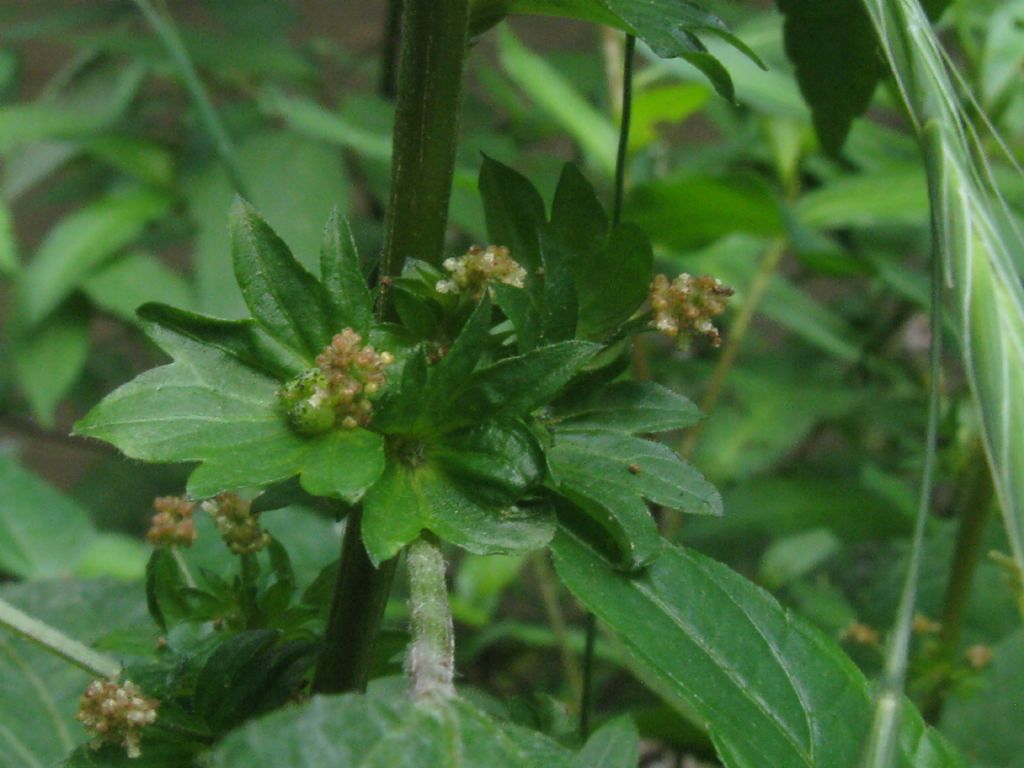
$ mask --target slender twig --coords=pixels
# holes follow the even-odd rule
[[[410,619],[412,637],[407,662],[407,671],[412,683],[415,699],[436,697],[449,698],[454,695],[454,631],[445,577],[446,567],[441,551],[435,543],[424,536],[409,545],[407,555]]]
[[[252,628],[257,625],[258,615],[258,607],[256,599],[256,583],[259,571],[258,562],[254,553],[244,553],[239,556],[240,564],[240,576],[241,606],[245,628]]]
[[[575,654],[569,646],[567,624],[553,584],[554,578],[543,553],[538,553],[532,559],[534,569],[545,613],[554,637],[569,688],[571,700],[575,702],[583,702],[583,682],[581,670]]]
[[[217,153],[224,165],[230,181],[235,191],[245,197],[249,197],[240,170],[233,142],[214,106],[180,35],[169,13],[158,11],[149,0],[133,0],[163,44],[175,65],[185,87],[196,106],[205,128],[212,138]]]
[[[994,490],[985,457],[983,444],[978,443],[967,462],[968,476],[963,484],[964,490],[955,503],[960,516],[954,551],[940,617],[939,644],[936,654],[942,669],[952,670],[959,649],[975,574],[984,550],[984,534],[992,513]],[[927,721],[934,723],[940,718],[950,680],[947,675],[921,709]]]
[[[914,613],[929,510],[931,506],[934,473],[936,461],[941,389],[942,321],[942,261],[937,244],[932,255],[931,286],[931,310],[930,387],[925,457],[920,486],[919,501],[908,565],[897,611],[897,618],[889,639],[884,668],[878,687],[873,720],[862,763],[863,768],[886,768],[892,764],[897,744],[903,693],[906,678]]]
[[[121,672],[121,665],[114,659],[96,651],[80,642],[69,637],[57,629],[27,614],[0,598],[0,624],[43,649],[69,662],[95,676],[101,678],[116,679]]]
[[[612,220],[614,225],[619,225],[622,217],[624,190],[626,182],[626,168],[632,109],[632,94],[633,68],[636,39],[634,35],[626,35],[625,41],[622,86],[621,117],[616,162],[613,210]]]
[[[721,395],[724,383],[735,362],[737,355],[751,323],[786,250],[786,241],[781,239],[773,242],[765,252],[758,270],[751,283],[749,292],[734,322],[730,327],[725,347],[719,357],[700,404],[703,413],[708,416],[715,407]],[[702,421],[688,432],[680,448],[680,454],[685,458],[691,458],[697,441],[706,422]]]

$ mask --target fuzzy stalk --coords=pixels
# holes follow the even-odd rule
[[[342,542],[341,557],[325,634],[324,648],[318,661],[313,681],[313,690],[319,693],[361,692],[365,689],[373,661],[379,629],[393,580],[397,560],[393,558],[375,567],[370,560],[362,543],[361,528],[362,508],[357,506],[349,512]]]
[[[409,581],[409,602],[412,638],[407,659],[407,671],[412,683],[414,697],[418,700],[433,698],[449,698],[454,696],[454,630],[445,577],[446,567],[443,557],[437,545],[424,536],[409,545],[407,553],[407,565]]]
[[[49,652],[99,678],[116,679],[121,672],[121,665],[114,659],[101,653],[66,635],[59,630],[27,614],[0,598],[0,625]]]
[[[385,222],[385,239],[381,262],[381,275],[388,276],[398,273],[405,259],[414,257],[436,265],[442,261],[458,134],[463,70],[467,50],[468,0],[404,0],[390,196]],[[381,301],[387,303],[387,294],[384,290]]]

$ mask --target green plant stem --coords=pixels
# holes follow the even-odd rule
[[[389,0],[388,9],[381,49],[381,69],[378,84],[378,92],[382,97],[391,100],[396,96],[397,88],[397,64],[401,35],[401,28],[403,0]]]
[[[373,661],[378,632],[393,580],[397,559],[393,558],[376,567],[371,562],[362,543],[361,528],[362,508],[356,507],[349,512],[342,542],[341,556],[324,639],[324,648],[318,661],[313,681],[313,690],[319,693],[339,693],[364,690]]]
[[[940,407],[942,339],[942,261],[939,247],[935,244],[932,255],[931,286],[931,346],[930,350],[928,419],[924,463],[910,557],[897,611],[897,618],[889,640],[884,667],[878,688],[873,719],[861,765],[865,768],[887,768],[893,764],[897,745],[915,607],[928,515],[931,503],[937,447]],[[937,245],[939,228],[935,218],[941,214],[933,208],[933,230]]]
[[[412,682],[415,699],[436,697],[447,698],[454,696],[454,631],[445,577],[446,566],[440,550],[434,542],[424,536],[409,545],[407,552],[407,564],[409,583],[409,606],[412,638],[407,663],[407,670]]]
[[[172,58],[184,85],[197,108],[204,127],[213,139],[216,152],[224,165],[230,181],[235,191],[245,197],[249,197],[238,164],[234,145],[214,106],[179,33],[169,13],[158,11],[149,0],[133,0]]]
[[[594,614],[588,612],[585,621],[585,637],[582,692],[579,717],[579,734],[581,739],[585,739],[589,736],[591,713],[593,702],[593,673],[595,653],[596,629],[596,618]]]
[[[635,36],[627,34],[625,40],[623,66],[621,110],[619,137],[617,150],[612,222],[617,226],[621,221],[622,215],[629,139],[632,110],[632,97],[633,67],[636,42]]]
[[[405,0],[404,5],[393,152],[390,199],[385,221],[385,238],[381,261],[381,275],[396,275],[405,259],[414,257],[436,265],[442,261],[458,133],[463,68],[467,49],[468,0]],[[382,292],[382,301],[387,307],[387,290]]]
[[[239,556],[240,570],[241,604],[245,628],[252,628],[257,625],[258,617],[258,608],[256,600],[256,586],[259,570],[258,562],[254,553],[244,553]]]
[[[532,560],[542,603],[558,649],[572,702],[581,703],[583,699],[583,682],[581,670],[575,654],[569,645],[566,620],[560,606],[554,585],[555,577],[549,566],[544,553],[535,553]]]
[[[705,416],[709,415],[716,405],[722,393],[724,383],[735,362],[737,355],[751,323],[784,254],[786,249],[786,241],[781,239],[773,242],[766,251],[751,284],[749,292],[735,320],[730,328],[725,347],[720,355],[707,388],[700,403],[700,407]],[[706,422],[702,421],[688,432],[680,448],[680,454],[687,459],[691,458],[697,441]]]
[[[987,464],[983,445],[979,443],[967,461],[968,477],[964,478],[963,489],[956,505],[959,510],[959,522],[952,562],[940,616],[939,647],[936,655],[943,669],[951,671],[957,659],[974,577],[983,554],[984,534],[992,513],[994,490]],[[927,721],[934,723],[940,719],[949,681],[947,676],[921,708]]]
[[[80,642],[69,637],[57,629],[27,614],[0,598],[0,625],[49,652],[64,659],[98,678],[116,679],[121,672],[121,665],[114,659],[96,651]]]

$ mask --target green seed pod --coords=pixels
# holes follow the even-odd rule
[[[286,384],[279,390],[278,395],[283,405],[290,424],[298,432],[305,435],[314,435],[323,433],[333,428],[336,421],[336,413],[334,404],[329,396],[329,387],[327,379],[323,372],[317,369],[311,369],[304,372]]]

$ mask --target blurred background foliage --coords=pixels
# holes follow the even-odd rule
[[[767,64],[765,71],[723,42],[707,42],[734,77],[737,103],[725,101],[692,65],[638,48],[624,218],[646,228],[663,272],[711,273],[736,288],[720,351],[698,346],[684,353],[649,337],[634,358],[634,373],[685,392],[710,414],[700,428],[668,438],[723,491],[724,519],[661,520],[673,537],[730,564],[835,637],[868,674],[877,674],[903,576],[923,455],[927,393],[928,199],[922,162],[890,86],[883,82],[838,155],[823,152],[783,50],[781,17],[770,3],[706,2]],[[71,423],[110,390],[162,359],[137,329],[134,307],[154,299],[226,317],[240,317],[244,306],[231,275],[226,215],[233,186],[168,54],[131,2],[0,3],[0,305],[4,316],[0,365],[0,575],[0,592],[61,624],[61,598],[96,603],[98,586],[67,579],[141,580],[149,549],[142,539],[154,496],[182,492],[183,468],[133,465],[98,444],[67,438]],[[389,175],[391,105],[387,3],[196,0],[168,6],[235,143],[242,182],[255,205],[304,262],[314,263],[323,222],[334,205],[350,217],[362,254],[379,251]],[[1024,737],[1019,708],[1024,646],[1014,580],[997,553],[1006,551],[964,378],[953,353],[946,359],[937,500],[928,528],[909,692],[978,767],[1024,766]],[[449,239],[452,254],[486,238],[476,179],[482,152],[524,172],[550,200],[563,160],[576,160],[610,203],[621,88],[622,35],[591,26],[535,16],[481,33],[471,53]],[[514,701],[515,716],[552,732],[572,728],[565,708],[578,700],[583,634],[579,610],[557,586],[543,554],[524,558],[456,556],[453,607],[459,627],[459,668],[466,680]],[[1018,160],[1024,151],[1024,1],[954,0],[938,24],[981,109],[989,115]],[[713,760],[707,740],[630,678],[615,644],[599,639],[596,712],[629,709],[652,744]],[[336,554],[339,531],[312,509],[268,513],[267,526],[287,545],[302,587]],[[993,168],[1016,215],[1024,205],[1024,182],[995,150]],[[405,607],[397,594],[388,614],[400,650]],[[18,666],[0,664],[0,689],[16,691]]]

